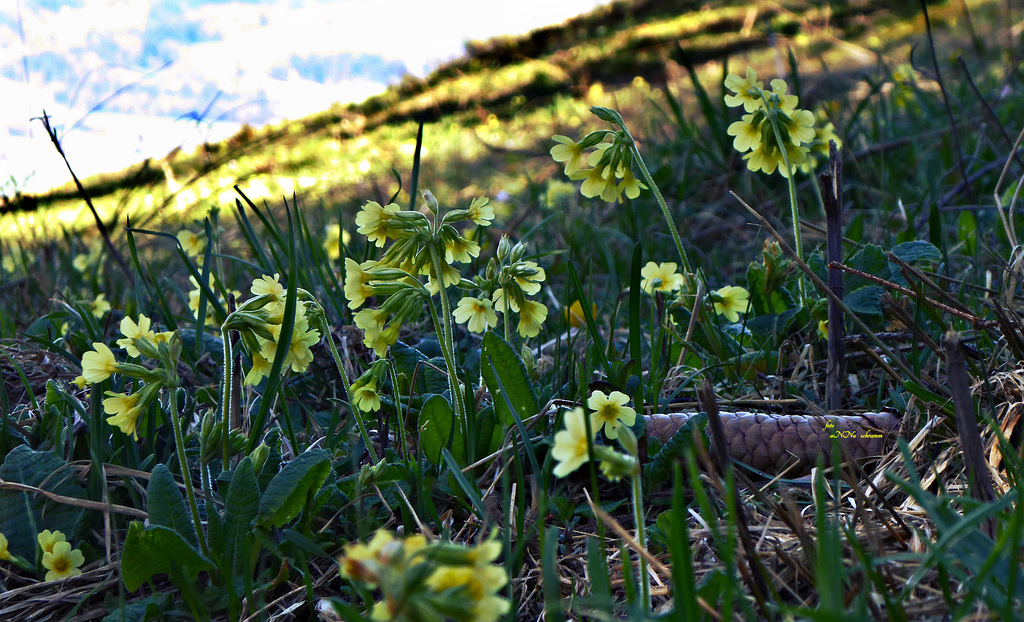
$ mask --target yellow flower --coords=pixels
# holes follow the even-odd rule
[[[376,265],[376,261],[368,260],[360,264],[350,258],[346,258],[345,267],[344,294],[349,301],[347,306],[353,310],[357,309],[364,303],[366,299],[374,295],[374,290],[369,284],[373,277],[366,271]]]
[[[637,180],[634,176],[630,168],[625,168],[622,172],[622,180],[618,185],[616,190],[620,197],[624,193],[629,199],[635,199],[639,197],[641,189],[647,189],[647,186]]]
[[[261,353],[255,351],[251,353],[252,365],[249,371],[244,377],[243,384],[254,386],[258,384],[264,377],[268,376],[272,366],[272,362],[263,357]]]
[[[137,426],[138,420],[142,412],[142,404],[140,404],[142,394],[138,392],[131,395],[120,393],[108,392],[104,393],[108,396],[103,401],[104,412],[113,416],[106,418],[107,423],[118,428],[126,435],[130,434],[138,441]]]
[[[450,239],[445,240],[445,260],[450,263],[455,262],[466,263],[470,262],[473,258],[479,256],[480,251],[480,247],[478,243],[467,239],[457,234]]]
[[[358,381],[352,385],[352,400],[355,406],[362,412],[375,412],[380,410],[381,406],[380,396],[377,391],[376,380],[371,379],[362,384]]]
[[[587,404],[592,412],[592,424],[595,434],[603,427],[607,436],[612,439],[617,438],[620,424],[632,426],[635,421],[636,413],[633,408],[626,406],[630,398],[620,391],[613,391],[608,395],[597,389],[588,399]]]
[[[520,321],[517,330],[522,337],[532,337],[536,336],[540,333],[541,327],[547,316],[548,311],[546,306],[541,303],[527,300],[525,300],[521,306],[519,311],[520,315]]]
[[[727,286],[713,292],[714,308],[716,313],[724,316],[730,322],[734,322],[738,321],[740,313],[746,313],[749,306],[749,294],[747,290],[741,287],[735,286]]]
[[[279,274],[275,273],[271,278],[268,274],[254,280],[250,289],[251,293],[255,296],[269,295],[274,302],[283,302],[286,297],[286,292],[285,288],[279,281]]]
[[[0,533],[0,560],[5,561],[12,561],[13,557],[8,548],[9,543],[6,537],[3,533]]]
[[[45,581],[52,581],[82,574],[78,567],[84,564],[84,557],[80,550],[71,548],[70,542],[58,542],[53,547],[52,552],[45,552],[42,557],[42,564],[48,571],[45,576]]]
[[[526,295],[534,295],[541,291],[541,282],[545,281],[546,275],[545,270],[535,262],[527,260],[519,262],[512,272],[514,279]]]
[[[747,165],[750,170],[755,172],[760,170],[767,174],[771,174],[778,168],[779,172],[783,177],[788,178],[789,174],[781,151],[773,144],[761,143],[758,147],[745,155],[743,159],[747,161]],[[784,146],[791,165],[797,170],[807,158],[808,148],[788,143]]]
[[[100,293],[90,305],[92,314],[97,318],[102,318],[106,313],[110,311],[111,307],[108,301],[106,301],[104,293]]]
[[[82,361],[82,375],[88,383],[97,383],[102,382],[108,378],[119,369],[113,353],[104,343],[96,342],[93,345],[94,351],[90,351],[83,354]]]
[[[76,385],[79,389],[83,389],[89,384],[85,377],[80,375],[76,377],[70,382]]]
[[[793,111],[799,103],[797,95],[787,95],[788,87],[786,82],[779,78],[775,78],[770,83],[772,90],[770,97],[774,98],[778,98],[778,109],[788,114]]]
[[[580,302],[578,299],[569,306],[564,312],[566,318],[571,327],[582,327],[585,323],[585,316]],[[592,303],[591,306],[592,315],[596,316],[598,312],[597,305]]]
[[[296,316],[295,329],[289,345],[289,358],[292,370],[298,373],[304,372],[313,360],[313,355],[310,348],[321,340],[320,332],[314,328],[310,328],[304,314]],[[303,319],[299,323],[299,317]]]
[[[398,205],[392,204],[383,207],[375,201],[368,201],[356,216],[357,231],[366,236],[369,242],[373,242],[378,247],[383,247],[387,239],[393,232],[388,223],[400,209]]]
[[[583,150],[581,146],[570,138],[563,135],[555,135],[551,138],[559,144],[550,149],[550,154],[555,161],[561,163],[565,163],[564,174],[568,176],[579,171],[582,166],[582,162]]]
[[[373,349],[377,356],[383,358],[387,353],[388,348],[397,342],[401,326],[400,322],[394,321],[392,325],[378,332],[371,337],[368,333],[364,335],[364,344],[369,348]]]
[[[504,288],[499,288],[494,291],[492,295],[492,300],[494,304],[494,308],[499,312],[504,313],[511,309],[512,312],[519,312],[519,307],[514,298],[510,296],[506,298]]]
[[[341,245],[348,246],[351,236],[348,230],[342,230],[339,224],[330,224],[326,231],[326,238],[324,242],[324,250],[330,260],[334,261],[340,258],[341,254]]]
[[[814,141],[816,134],[814,127],[815,118],[813,113],[807,110],[798,109],[790,111],[784,114],[780,113],[777,117],[780,123],[780,127],[785,129],[784,138],[788,135],[790,141],[796,144],[809,144]]]
[[[677,272],[677,264],[674,262],[666,262],[658,264],[654,262],[648,262],[641,270],[642,279],[641,284],[642,291],[652,295],[655,291],[666,293],[679,289],[683,283],[683,276]]]
[[[818,322],[817,329],[818,334],[822,340],[827,340],[829,337],[829,325],[828,320],[822,320]]]
[[[468,323],[467,327],[470,332],[483,333],[489,327],[497,325],[498,319],[493,307],[491,300],[466,296],[460,299],[453,313],[456,323]]]
[[[554,435],[554,445],[551,451],[551,456],[558,462],[552,473],[557,477],[563,477],[573,472],[589,459],[588,448],[588,440],[586,432],[585,414],[582,408],[578,407],[566,414],[564,418],[565,428]]]
[[[189,257],[197,257],[201,255],[205,252],[206,242],[205,234],[203,238],[188,230],[181,230],[176,236],[184,251]]]
[[[473,200],[466,216],[479,226],[489,226],[495,215],[493,206],[489,205],[489,198],[485,197],[480,197]]]
[[[591,198],[598,197],[607,202],[611,202],[616,201],[619,197],[619,191],[613,174],[609,172],[606,174],[607,167],[600,165],[588,171],[579,171],[569,177],[575,180],[584,179],[580,189],[581,193],[586,197]]]
[[[763,115],[748,114],[743,116],[741,120],[733,123],[727,128],[727,134],[735,137],[733,145],[737,152],[743,153],[751,149],[755,149],[760,145],[761,137],[761,129],[760,124],[764,119]]]
[[[139,314],[139,319],[137,324],[127,316],[123,318],[120,324],[120,329],[125,338],[117,340],[117,345],[125,349],[129,357],[139,357],[141,354],[134,343],[134,339],[140,339],[152,342],[155,338],[155,333],[151,328],[151,321],[147,316]]]
[[[728,75],[724,82],[725,87],[732,91],[733,95],[725,95],[724,100],[727,106],[734,107],[743,106],[746,112],[753,112],[763,105],[761,93],[763,89],[763,82],[757,80],[756,74],[752,68],[746,67],[746,78],[741,78],[737,75],[733,74]]]
[[[394,537],[387,530],[379,529],[367,544],[353,542],[344,546],[342,556],[338,559],[341,575],[346,578],[361,581],[372,587],[377,583],[381,569],[381,558],[384,548],[394,541]]]
[[[442,565],[435,570],[427,580],[427,584],[433,591],[440,593],[450,590],[456,590],[469,597],[473,602],[471,619],[475,622],[493,622],[510,609],[509,601],[493,595],[507,583],[507,576],[504,570],[495,566],[488,566],[481,568],[470,566],[448,566]]]
[[[55,544],[66,541],[66,536],[60,531],[56,531],[44,530],[37,535],[37,540],[40,547],[43,552],[52,552]]]

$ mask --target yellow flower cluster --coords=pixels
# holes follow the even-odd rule
[[[432,222],[422,212],[401,210],[397,204],[382,205],[373,201],[367,202],[356,216],[357,230],[376,246],[383,248],[389,240],[394,240],[380,258],[359,263],[348,257],[345,261],[346,270],[344,289],[349,308],[357,311],[353,322],[364,332],[364,344],[382,358],[389,347],[396,342],[402,325],[416,318],[422,312],[424,300],[446,288],[462,283],[461,272],[452,264],[469,262],[480,255],[480,244],[464,236],[454,225],[462,221],[470,221],[479,226],[488,226],[494,218],[494,211],[487,198],[476,198],[466,209],[452,209],[437,219],[437,205],[430,193],[425,193],[428,207],[435,217]],[[387,298],[376,308],[360,308],[372,297]],[[461,303],[455,317],[464,317],[466,310]],[[486,310],[480,304],[484,319],[473,324],[487,323]],[[422,275],[427,277],[425,283],[419,282]]]
[[[77,549],[73,549],[63,533],[59,531],[45,530],[38,534],[37,540],[43,553],[41,563],[47,570],[44,581],[52,581],[82,574],[78,568],[84,564],[84,557],[81,551]]]
[[[564,163],[564,173],[572,180],[582,180],[581,193],[588,198],[598,197],[607,202],[621,201],[623,194],[632,200],[639,197],[641,189],[648,189],[645,185],[636,179],[632,170],[632,153],[629,148],[630,143],[622,133],[608,130],[600,130],[591,133],[578,142],[566,136],[556,135],[551,138],[558,144],[550,149],[550,153],[555,162]],[[589,153],[585,152],[591,148],[595,149]]]
[[[81,360],[82,373],[74,382],[81,387],[90,384],[102,383],[115,373],[125,374],[145,382],[143,387],[132,394],[107,391],[103,404],[105,413],[109,415],[106,422],[138,440],[137,425],[140,417],[158,396],[160,391],[166,383],[168,372],[161,368],[151,369],[138,364],[118,362],[112,350],[103,342],[95,342],[92,350],[84,353]],[[136,322],[126,315],[119,324],[123,337],[116,342],[132,358],[143,356],[162,361],[173,373],[173,366],[167,362],[177,358],[177,352],[180,348],[180,341],[174,332],[154,332],[150,318],[140,314]]]
[[[369,613],[372,620],[406,621],[448,618],[478,622],[494,622],[510,610],[510,602],[497,594],[508,582],[507,572],[495,563],[501,553],[501,544],[494,538],[472,547],[440,542],[428,543],[424,536],[417,534],[400,539],[384,529],[377,531],[368,543],[353,542],[345,546],[338,561],[343,577],[380,591],[382,598]]]
[[[500,240],[496,256],[489,261],[484,275],[473,280],[475,288],[481,290],[481,296],[465,296],[459,302],[453,314],[458,323],[467,324],[468,331],[481,333],[498,324],[498,313],[504,314],[515,313],[519,314],[518,333],[525,338],[538,336],[549,311],[544,304],[526,298],[540,293],[546,274],[544,269],[534,261],[524,259],[526,249],[525,242],[512,245],[505,236]]]
[[[749,170],[771,174],[777,169],[783,177],[790,177],[790,168],[808,171],[817,161],[809,158],[812,148],[818,152],[828,153],[828,139],[836,139],[833,127],[825,121],[816,131],[815,116],[812,112],[798,108],[799,101],[796,95],[788,94],[788,86],[783,79],[773,79],[766,90],[753,69],[747,67],[745,78],[732,73],[725,79],[725,85],[732,93],[725,96],[725,105],[744,108],[746,114],[728,127],[727,133],[734,137],[733,147],[743,154]]]
[[[277,274],[255,278],[249,289],[253,296],[244,302],[225,320],[224,330],[234,329],[239,331],[242,342],[249,354],[251,365],[242,382],[247,385],[256,385],[269,375],[281,342],[281,333],[286,303],[286,291]],[[321,340],[322,310],[311,294],[302,288],[298,288],[295,314],[290,341],[284,356],[283,368],[289,367],[296,373],[303,373],[314,359],[310,348]]]

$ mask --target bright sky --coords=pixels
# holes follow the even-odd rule
[[[79,127],[64,137],[64,146],[80,176],[126,166],[149,156],[160,157],[176,146],[224,138],[238,129],[236,123],[200,126],[163,117],[159,101],[132,100],[133,108],[154,110],[149,115],[85,114],[102,96],[89,90],[90,84],[139,82],[149,88],[132,90],[118,97],[145,98],[162,89],[180,89],[183,84],[211,83],[252,103],[264,96],[277,120],[298,117],[328,108],[333,102],[361,100],[381,89],[379,84],[359,79],[332,85],[271,77],[270,70],[292,56],[346,52],[378,55],[403,62],[412,74],[423,76],[439,63],[461,55],[466,41],[527,32],[606,4],[608,0],[313,0],[264,0],[260,3],[212,0],[0,0],[0,68],[13,66],[14,78],[0,75],[0,185],[13,175],[24,189],[36,192],[69,179],[38,123],[28,121],[45,110],[66,129],[83,119]],[[152,20],[180,11],[174,22],[197,23],[207,38],[220,38],[189,46],[174,41],[166,46],[178,57],[173,65],[143,79],[149,68],[134,66],[131,60],[143,48],[143,33]],[[21,68],[21,56],[44,51],[74,58],[73,67],[91,72],[78,78],[82,92],[69,107],[56,104],[55,94],[69,85],[47,83],[39,72],[31,72],[26,85]],[[112,65],[87,49],[96,38],[113,35],[126,61]],[[3,30],[3,22],[16,24],[19,6],[24,30],[24,46],[15,30]],[[56,11],[32,9],[40,4],[63,5]],[[209,102],[195,101],[199,111]]]

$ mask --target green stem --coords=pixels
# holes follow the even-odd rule
[[[439,255],[433,245],[429,245],[428,247],[434,269],[441,305],[441,318],[435,318],[435,327],[441,333],[442,351],[448,371],[449,388],[452,395],[452,403],[454,414],[466,423],[464,410],[458,380],[457,369],[455,363],[453,330],[451,324],[452,314],[443,279],[442,263]]]
[[[642,487],[639,468],[632,476],[632,488],[634,519],[636,526],[636,539],[640,548],[646,548],[646,541],[643,504]],[[638,552],[640,582],[642,591],[642,598],[648,611],[651,607],[651,591],[646,559]]]
[[[691,270],[687,255],[665,199],[650,173],[640,153],[635,141],[624,122],[620,126],[629,142],[630,149],[644,179],[653,193],[661,209],[664,218],[667,224],[681,260],[681,266],[684,272],[690,272]]]
[[[184,438],[178,410],[177,397],[177,383],[176,378],[174,382],[168,382],[169,400],[169,413],[174,434],[177,456],[186,492],[186,496],[200,548],[204,556],[209,556],[209,552],[199,513],[194,490],[186,459]]]
[[[230,453],[229,441],[230,435],[230,414],[231,394],[234,378],[233,361],[234,357],[230,333],[222,327],[221,334],[223,339],[224,361],[222,400],[222,424],[223,432],[222,436],[223,452],[222,470],[227,471],[229,467]]]
[[[785,148],[778,125],[778,120],[774,114],[768,115],[788,175],[786,175],[789,196],[791,216],[793,221],[794,249],[799,259],[803,259],[799,212],[794,177],[795,171]],[[802,306],[807,309],[807,297],[804,279],[800,277],[798,281],[798,287]],[[766,110],[771,108],[766,96],[762,94],[765,99]]]
[[[367,448],[371,460],[375,465],[378,461],[378,458],[371,442],[361,414],[352,397],[352,389],[336,346],[325,322],[323,327],[330,350],[340,377],[342,380],[348,399],[350,409],[354,417],[362,439]]]

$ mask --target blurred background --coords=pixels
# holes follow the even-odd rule
[[[9,192],[39,193],[68,181],[68,174],[37,118],[46,110],[79,177],[120,169],[149,157],[160,158],[177,147],[187,149],[228,138],[245,125],[258,127],[323,111],[338,103],[359,102],[408,76],[423,78],[441,64],[464,54],[467,42],[508,34],[521,34],[607,4],[607,0],[429,0],[3,0],[0,4],[0,184]]]

